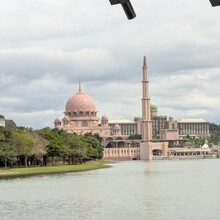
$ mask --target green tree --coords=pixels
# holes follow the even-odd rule
[[[68,150],[63,140],[63,136],[65,132],[57,130],[57,129],[44,128],[44,129],[39,130],[37,133],[42,137],[48,141],[47,148],[47,157],[51,157],[52,159],[52,164],[55,165],[55,161],[56,157],[62,157],[66,155]],[[45,164],[46,166],[46,163]]]
[[[82,137],[82,139],[83,142],[89,144],[87,145],[88,151],[88,157],[92,159],[101,159],[103,156],[103,149],[100,141],[94,137],[86,136]]]
[[[6,142],[1,142],[0,145],[0,158],[4,161],[4,165],[6,169],[7,167],[8,162],[12,167],[12,165],[14,162],[16,158],[17,154],[15,147]]]
[[[218,125],[214,123],[210,123],[209,125],[209,129],[210,133],[217,132],[215,131],[220,131],[220,125]]]
[[[220,144],[220,131],[215,131],[211,133],[209,140],[209,142],[215,144],[213,145],[217,145]]]
[[[142,138],[142,136],[138,134],[133,134],[135,135],[131,135],[127,138],[130,140],[138,140]]]
[[[11,142],[12,132],[12,130],[8,128],[0,127],[0,159],[3,163],[4,161],[4,165],[7,169],[7,165],[8,163],[12,166],[16,158],[17,154],[16,150],[14,146]]]
[[[24,163],[25,167],[27,167],[27,163],[28,157],[32,156],[33,155],[34,145],[35,147],[35,142],[33,138],[30,135],[19,129],[17,130],[15,130],[12,134],[12,138],[11,143],[15,146],[16,146],[18,156],[19,155],[24,157]]]
[[[35,145],[33,151],[33,155],[34,155],[36,160],[39,161],[41,166],[43,165],[43,157],[46,156],[47,152],[47,146],[49,143],[49,141],[48,141],[44,138],[40,136],[37,132],[30,132],[31,137],[35,140]]]

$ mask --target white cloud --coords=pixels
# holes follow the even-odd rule
[[[152,98],[158,105],[160,114],[171,115],[178,119],[189,117],[203,117],[208,120],[220,123],[219,84],[220,30],[217,22],[220,16],[218,7],[212,8],[208,0],[201,0],[199,4],[197,0],[181,0],[167,4],[166,0],[150,1],[132,1],[137,15],[135,19],[128,21],[120,5],[111,6],[108,0],[86,0],[82,1],[70,0],[41,0],[37,1],[15,0],[1,0],[0,18],[0,113],[15,120],[18,124],[36,128],[51,126],[55,117],[61,117],[68,98],[76,92],[78,87],[78,78],[81,78],[83,90],[95,100],[100,116],[105,113],[112,119],[117,118],[125,118],[132,119],[134,115],[141,115],[141,100],[142,58],[146,54],[149,68],[150,86],[150,93]]]

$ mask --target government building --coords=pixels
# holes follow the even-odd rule
[[[182,138],[190,137],[194,138],[208,136],[209,134],[209,122],[203,119],[182,119],[178,121],[179,137]]]

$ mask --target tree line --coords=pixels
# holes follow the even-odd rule
[[[103,151],[101,143],[101,139],[97,133],[97,135],[93,135],[89,133],[84,135],[70,134],[62,130],[52,129],[48,128],[44,128],[40,130],[34,130],[30,128],[24,128],[22,127],[14,129],[0,127],[0,166],[9,167],[15,167],[42,166],[62,164],[75,164],[82,163],[88,160],[97,159],[101,159],[103,155]]]
[[[210,130],[210,137],[209,142],[210,142],[215,145],[219,145],[220,143],[220,123],[219,125],[212,123],[211,122],[209,126]]]

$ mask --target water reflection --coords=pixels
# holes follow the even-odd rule
[[[201,220],[210,219],[215,220],[219,219],[220,212],[218,208],[220,203],[219,194],[220,175],[218,170],[220,160],[214,160],[165,161],[155,161],[151,162],[135,161],[124,162],[112,164],[113,168],[77,173],[70,173],[47,176],[40,176],[25,178],[21,178],[6,180],[0,180],[0,219],[2,220],[27,218],[26,219],[85,219],[91,220],[96,219],[127,219],[148,219],[152,220],[165,219],[197,219]]]

